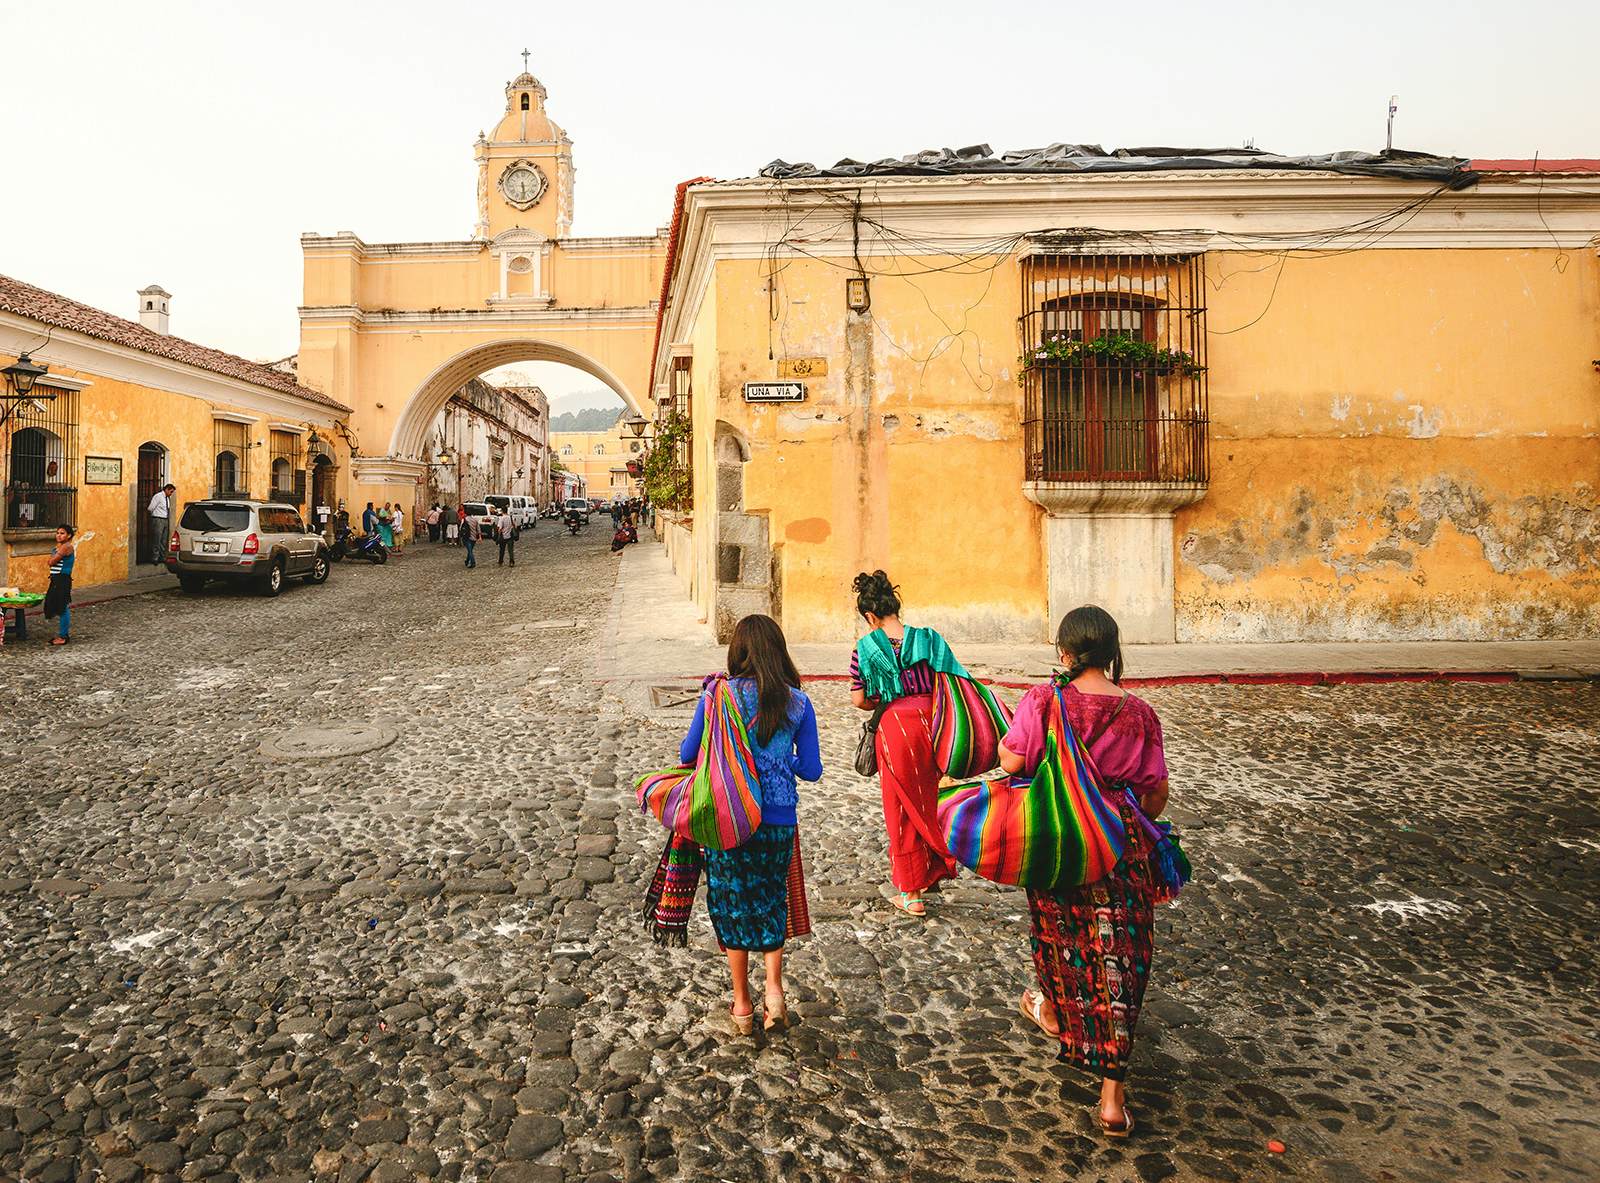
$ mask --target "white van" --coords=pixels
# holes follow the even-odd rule
[[[492,511],[497,513],[503,509],[510,517],[514,526],[519,530],[533,528],[537,523],[536,504],[526,496],[497,494],[485,496],[485,501]]]

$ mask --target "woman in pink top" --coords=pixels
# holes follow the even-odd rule
[[[1121,810],[1129,837],[1123,858],[1111,876],[1091,885],[1053,892],[1029,890],[1033,956],[1040,989],[1023,991],[1022,1013],[1060,1043],[1059,1057],[1102,1077],[1099,1121],[1108,1137],[1125,1137],[1134,1127],[1123,1083],[1152,957],[1155,896],[1149,864],[1150,842],[1123,790],[1130,791],[1147,817],[1156,818],[1167,806],[1168,780],[1160,723],[1151,706],[1119,687],[1122,665],[1118,625],[1105,610],[1088,605],[1065,615],[1058,630],[1057,646],[1066,674],[1025,694],[1001,746],[1001,766],[1007,773],[1031,776],[1043,759],[1052,704],[1059,693],[1063,717],[1091,753],[1109,798]]]

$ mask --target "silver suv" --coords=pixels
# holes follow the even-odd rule
[[[264,595],[277,596],[288,577],[303,577],[308,584],[322,584],[328,577],[330,569],[329,551],[321,535],[308,532],[297,509],[292,505],[243,499],[213,499],[188,503],[168,543],[166,565],[186,592],[199,592],[208,578],[253,582]]]

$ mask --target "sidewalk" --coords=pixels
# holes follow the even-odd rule
[[[1470,680],[1589,679],[1600,677],[1600,640],[1486,642],[1316,642],[1253,644],[1125,645],[1126,681],[1132,685],[1195,681],[1322,683],[1327,682],[1454,679]],[[624,550],[596,676],[615,682],[667,682],[700,676],[722,667],[726,652],[683,594],[660,545],[645,542]],[[964,644],[957,646],[959,658],[976,676],[1002,683],[1029,684],[1043,680],[1054,668],[1050,645]],[[807,679],[842,678],[848,669],[854,640],[791,645],[792,655]]]
[[[175,576],[164,570],[122,581],[111,582],[74,589],[71,606],[75,610],[132,596],[153,592],[177,589],[179,585]],[[42,605],[27,610],[27,615],[31,617],[42,615]]]

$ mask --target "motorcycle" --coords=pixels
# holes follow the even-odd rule
[[[350,526],[344,526],[338,532],[331,548],[329,558],[334,562],[342,561],[345,557],[364,559],[378,565],[387,563],[388,551],[376,533],[358,536]]]
[[[566,525],[571,535],[576,536],[584,524],[581,515],[575,512],[567,514],[565,519]]]

